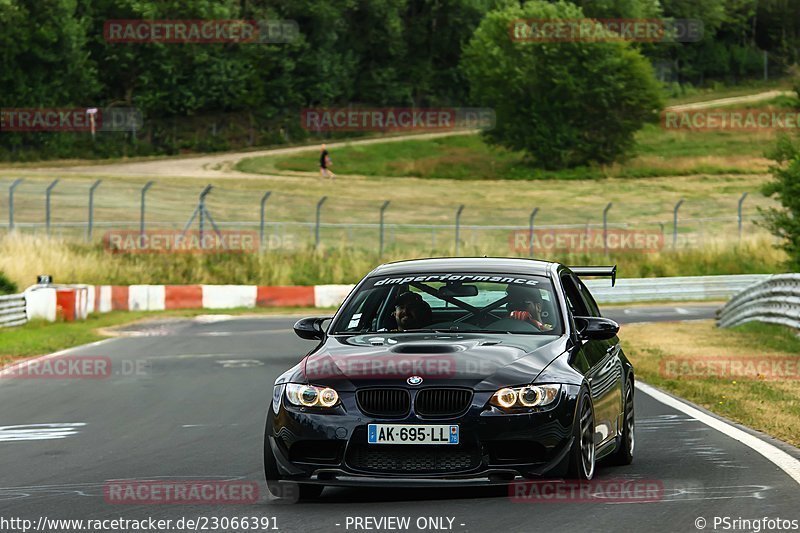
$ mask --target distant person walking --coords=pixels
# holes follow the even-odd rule
[[[326,148],[325,144],[321,144],[320,165],[320,170],[322,178],[328,178],[335,179],[335,174],[331,171],[329,167],[332,166],[332,162],[329,153]]]

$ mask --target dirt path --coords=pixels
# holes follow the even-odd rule
[[[673,111],[684,111],[732,105],[734,104],[749,103],[772,99],[781,96],[787,96],[795,94],[794,91],[773,90],[766,92],[755,94],[732,97],[718,99],[670,106],[666,109]]]
[[[56,171],[61,174],[131,177],[145,177],[236,178],[269,179],[270,175],[260,174],[249,174],[236,171],[233,167],[243,159],[263,156],[295,153],[315,149],[313,145],[300,146],[199,156],[168,158],[160,158],[146,161],[106,163],[102,164],[69,166],[59,166],[52,164],[41,167],[0,167],[0,172],[13,171],[15,176],[51,175]],[[749,103],[771,99],[784,94],[794,94],[790,91],[773,90],[761,93],[672,106],[667,109],[675,111],[682,111],[707,108],[740,103]],[[348,145],[364,145],[382,143],[398,142],[410,139],[426,139],[456,135],[474,134],[477,130],[466,130],[458,132],[428,133],[335,142],[328,142],[329,148],[336,148]]]
[[[189,177],[193,178],[206,177],[210,178],[231,177],[242,178],[251,177],[262,179],[270,177],[262,174],[247,174],[234,170],[235,164],[244,159],[269,155],[287,154],[317,149],[315,145],[305,145],[292,147],[191,157],[169,158],[161,158],[150,161],[122,162],[92,165],[69,166],[58,168],[59,174],[96,175],[128,177]],[[477,130],[466,130],[457,132],[417,134],[335,142],[327,142],[328,148],[335,148],[347,145],[366,145],[370,144],[398,142],[410,139],[426,139],[457,135],[473,135]],[[55,166],[35,168],[14,168],[14,175],[54,174]]]

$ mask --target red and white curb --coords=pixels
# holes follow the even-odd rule
[[[154,311],[174,309],[219,309],[273,307],[335,307],[341,304],[355,285],[279,286],[232,285],[132,285],[128,286],[112,285],[71,285],[58,287],[34,286],[26,291],[29,318],[42,318],[53,321],[59,314],[67,320],[81,319],[94,312],[101,313],[113,311]]]

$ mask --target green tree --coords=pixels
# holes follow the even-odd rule
[[[4,107],[50,107],[91,104],[98,88],[95,65],[90,59],[86,46],[86,38],[88,21],[77,14],[77,0],[0,0],[0,19],[2,26],[0,33],[0,95]]]
[[[576,0],[572,3],[579,5],[586,16],[594,18],[655,18],[661,16],[661,5],[659,0]]]
[[[508,31],[513,20],[520,19],[569,19],[584,18],[579,7],[565,3],[550,4],[538,1],[490,12],[481,23],[463,54],[462,64],[471,85],[471,93],[477,105],[494,108],[497,120],[496,126],[484,134],[488,141],[516,150],[524,150],[542,167],[550,169],[578,166],[593,162],[610,163],[622,158],[633,148],[635,132],[648,120],[655,120],[662,105],[660,91],[649,62],[627,42],[513,42]]]
[[[778,163],[770,169],[774,179],[765,185],[761,191],[767,196],[774,197],[780,202],[782,208],[771,208],[759,210],[764,217],[763,225],[782,240],[782,247],[789,256],[789,268],[795,272],[800,271],[800,145],[787,136],[783,136],[778,143],[778,147],[771,157]]]

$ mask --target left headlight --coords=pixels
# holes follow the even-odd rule
[[[335,406],[339,401],[338,393],[334,389],[327,387],[320,387],[312,385],[300,384],[286,384],[286,397],[291,404],[304,407],[330,408]]]
[[[499,390],[491,397],[490,404],[503,409],[522,409],[536,407],[544,407],[550,405],[558,398],[558,394],[560,390],[560,385],[556,384],[549,384],[545,385],[528,385],[520,387],[507,387]]]

